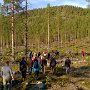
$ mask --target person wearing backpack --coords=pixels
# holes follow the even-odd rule
[[[27,65],[27,61],[26,63],[25,57],[22,57],[22,59],[20,63],[20,69],[22,76],[23,81],[25,81],[26,77]]]
[[[40,65],[37,58],[36,56],[33,62],[33,68],[32,66],[35,76],[38,77],[40,68]]]
[[[41,55],[41,62],[42,72],[44,75],[46,71],[47,61],[43,55]]]
[[[71,60],[70,60],[68,56],[65,61],[65,63],[66,73],[67,75],[70,71]]]
[[[50,67],[53,74],[54,74],[56,65],[56,59],[52,57],[51,56],[50,63]]]
[[[28,72],[30,76],[32,74],[32,70],[33,62],[29,57],[27,60],[28,68]]]

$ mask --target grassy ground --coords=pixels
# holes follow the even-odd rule
[[[54,75],[50,72],[50,68],[47,68],[47,71],[45,75],[44,76],[41,72],[38,78],[34,77],[34,74],[30,75],[27,75],[27,79],[23,82],[22,82],[20,74],[19,76],[15,78],[15,83],[12,90],[39,90],[38,85],[37,87],[37,82],[40,81],[43,83],[43,89],[40,90],[90,90],[90,58],[89,60],[90,56],[80,57],[82,56],[78,57],[77,57],[72,60],[71,70],[70,74],[66,75],[68,74],[65,74],[65,69],[63,66],[62,68],[63,62],[58,64],[56,68],[55,74]],[[13,66],[13,70],[17,70],[19,67],[20,66],[17,65]],[[2,80],[0,77],[0,82],[2,82]]]

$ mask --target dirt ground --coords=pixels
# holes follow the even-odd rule
[[[90,90],[90,59],[88,62],[87,58],[89,57],[83,57],[85,58],[80,57],[82,58],[74,58],[72,59],[72,63],[71,67],[70,74],[66,74],[65,72],[64,63],[65,58],[64,58],[60,60],[58,60],[58,62],[55,73],[53,74],[51,73],[50,68],[47,68],[46,74],[44,76],[41,72],[38,78],[35,78],[33,74],[32,75],[28,75],[27,73],[27,79],[23,82],[22,83],[21,74],[19,73],[17,73],[15,77],[15,81],[13,81],[13,86],[12,90]],[[0,77],[0,90],[2,90],[2,80]],[[42,88],[40,88],[38,87],[38,83],[39,81],[42,86]]]

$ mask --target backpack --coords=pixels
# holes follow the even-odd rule
[[[35,68],[38,68],[39,67],[38,62],[38,60],[35,60],[33,64],[34,69]]]
[[[66,59],[65,64],[66,67],[70,67],[71,62],[70,59]]]
[[[20,63],[20,70],[22,71],[28,67],[25,65],[27,65],[26,61],[22,60]]]
[[[56,60],[53,58],[50,63],[51,68],[52,67],[56,66]]]

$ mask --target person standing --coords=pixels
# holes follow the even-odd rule
[[[30,51],[29,56],[29,57],[31,60],[33,56],[32,51]]]
[[[27,61],[26,63],[25,57],[22,57],[22,59],[20,63],[20,69],[22,76],[23,81],[25,81],[26,77],[27,65]]]
[[[32,74],[32,70],[33,62],[29,57],[27,61],[28,67],[28,71],[30,76]]]
[[[66,60],[65,61],[65,62],[66,74],[69,74],[70,70],[71,61],[68,56]]]
[[[11,90],[12,86],[12,80],[14,80],[12,70],[10,66],[9,65],[9,61],[7,61],[3,67],[1,69],[1,75],[3,79],[3,90],[8,90],[9,87],[9,90]]]
[[[45,74],[46,70],[47,62],[46,58],[42,55],[41,56],[41,61],[42,73]]]
[[[38,60],[36,56],[33,62],[33,68],[32,66],[35,76],[38,77],[40,68],[40,62],[39,64]]]
[[[84,58],[85,53],[86,52],[82,51],[82,55]]]
[[[56,59],[52,57],[50,60],[50,67],[53,74],[55,73],[55,69],[57,62],[56,64]]]
[[[38,57],[40,57],[41,53],[39,51],[38,53]]]

